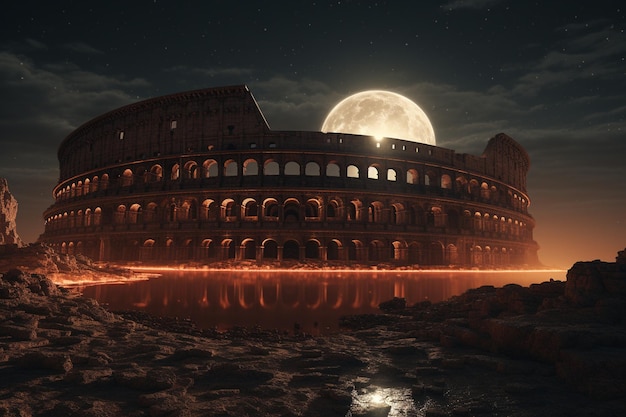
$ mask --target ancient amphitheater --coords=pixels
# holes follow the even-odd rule
[[[97,261],[132,262],[162,264],[240,262],[276,265],[310,261],[326,264],[507,267],[537,264],[537,245],[533,238],[534,220],[528,212],[530,201],[525,184],[530,158],[520,145],[503,133],[490,138],[482,155],[457,154],[454,150],[405,140],[336,133],[271,130],[250,91],[244,85],[185,92],[146,100],[111,111],[80,126],[62,142],[59,149],[60,179],[54,190],[55,203],[44,212],[45,230],[39,239],[66,254],[85,254]]]

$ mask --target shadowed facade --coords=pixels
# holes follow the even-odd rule
[[[458,154],[452,150],[405,140],[333,133],[271,130],[247,86],[233,86],[180,93],[135,103],[110,112],[85,123],[66,138],[59,147],[60,179],[54,190],[55,203],[44,212],[46,227],[40,239],[62,253],[86,255],[98,261],[133,262],[160,264],[231,262],[249,261],[274,265],[296,261],[326,262],[330,264],[386,264],[422,266],[467,266],[490,267],[537,265],[537,245],[532,235],[535,222],[528,212],[530,200],[525,187],[530,158],[520,145],[503,133],[491,138],[481,156]]]

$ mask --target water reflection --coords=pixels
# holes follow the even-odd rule
[[[249,271],[173,272],[169,271],[162,276],[144,281],[135,281],[127,283],[89,286],[80,288],[83,294],[109,306],[113,310],[138,309],[154,315],[194,319],[199,327],[225,329],[234,326],[247,326],[258,325],[267,328],[292,331],[296,325],[301,329],[316,334],[338,331],[338,318],[343,315],[378,312],[378,304],[394,297],[404,297],[409,304],[424,300],[441,301],[470,289],[484,285],[501,286],[511,282],[526,285],[551,279],[564,279],[562,274],[551,272],[500,272],[496,273],[474,272],[441,272],[437,273],[375,272],[362,273]]]

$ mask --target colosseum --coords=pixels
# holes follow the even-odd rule
[[[458,154],[453,150],[412,141],[351,134],[271,130],[247,86],[232,86],[179,93],[142,101],[108,112],[80,126],[65,138],[59,148],[60,178],[53,192],[55,202],[44,212],[45,230],[39,240],[66,254],[83,254],[97,261],[157,265],[240,263],[276,266],[307,262],[329,265],[393,265],[416,268],[437,266],[494,268],[536,265],[538,245],[533,239],[534,220],[528,212],[530,201],[525,184],[530,161],[527,152],[511,138],[501,132],[489,140],[482,155]]]

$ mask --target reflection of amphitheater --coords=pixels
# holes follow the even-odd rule
[[[59,147],[60,180],[54,191],[55,203],[43,214],[47,225],[40,239],[64,253],[82,253],[101,261],[139,261],[147,263],[209,262],[254,260],[259,263],[276,263],[287,260],[313,260],[341,263],[390,263],[402,265],[520,265],[537,263],[537,246],[532,237],[534,221],[527,211],[530,202],[525,188],[529,159],[523,147],[502,133],[492,138],[481,156],[458,154],[452,150],[404,140],[331,133],[270,130],[250,91],[244,86],[200,90],[151,99],[126,106],[93,119],[72,132]]]

